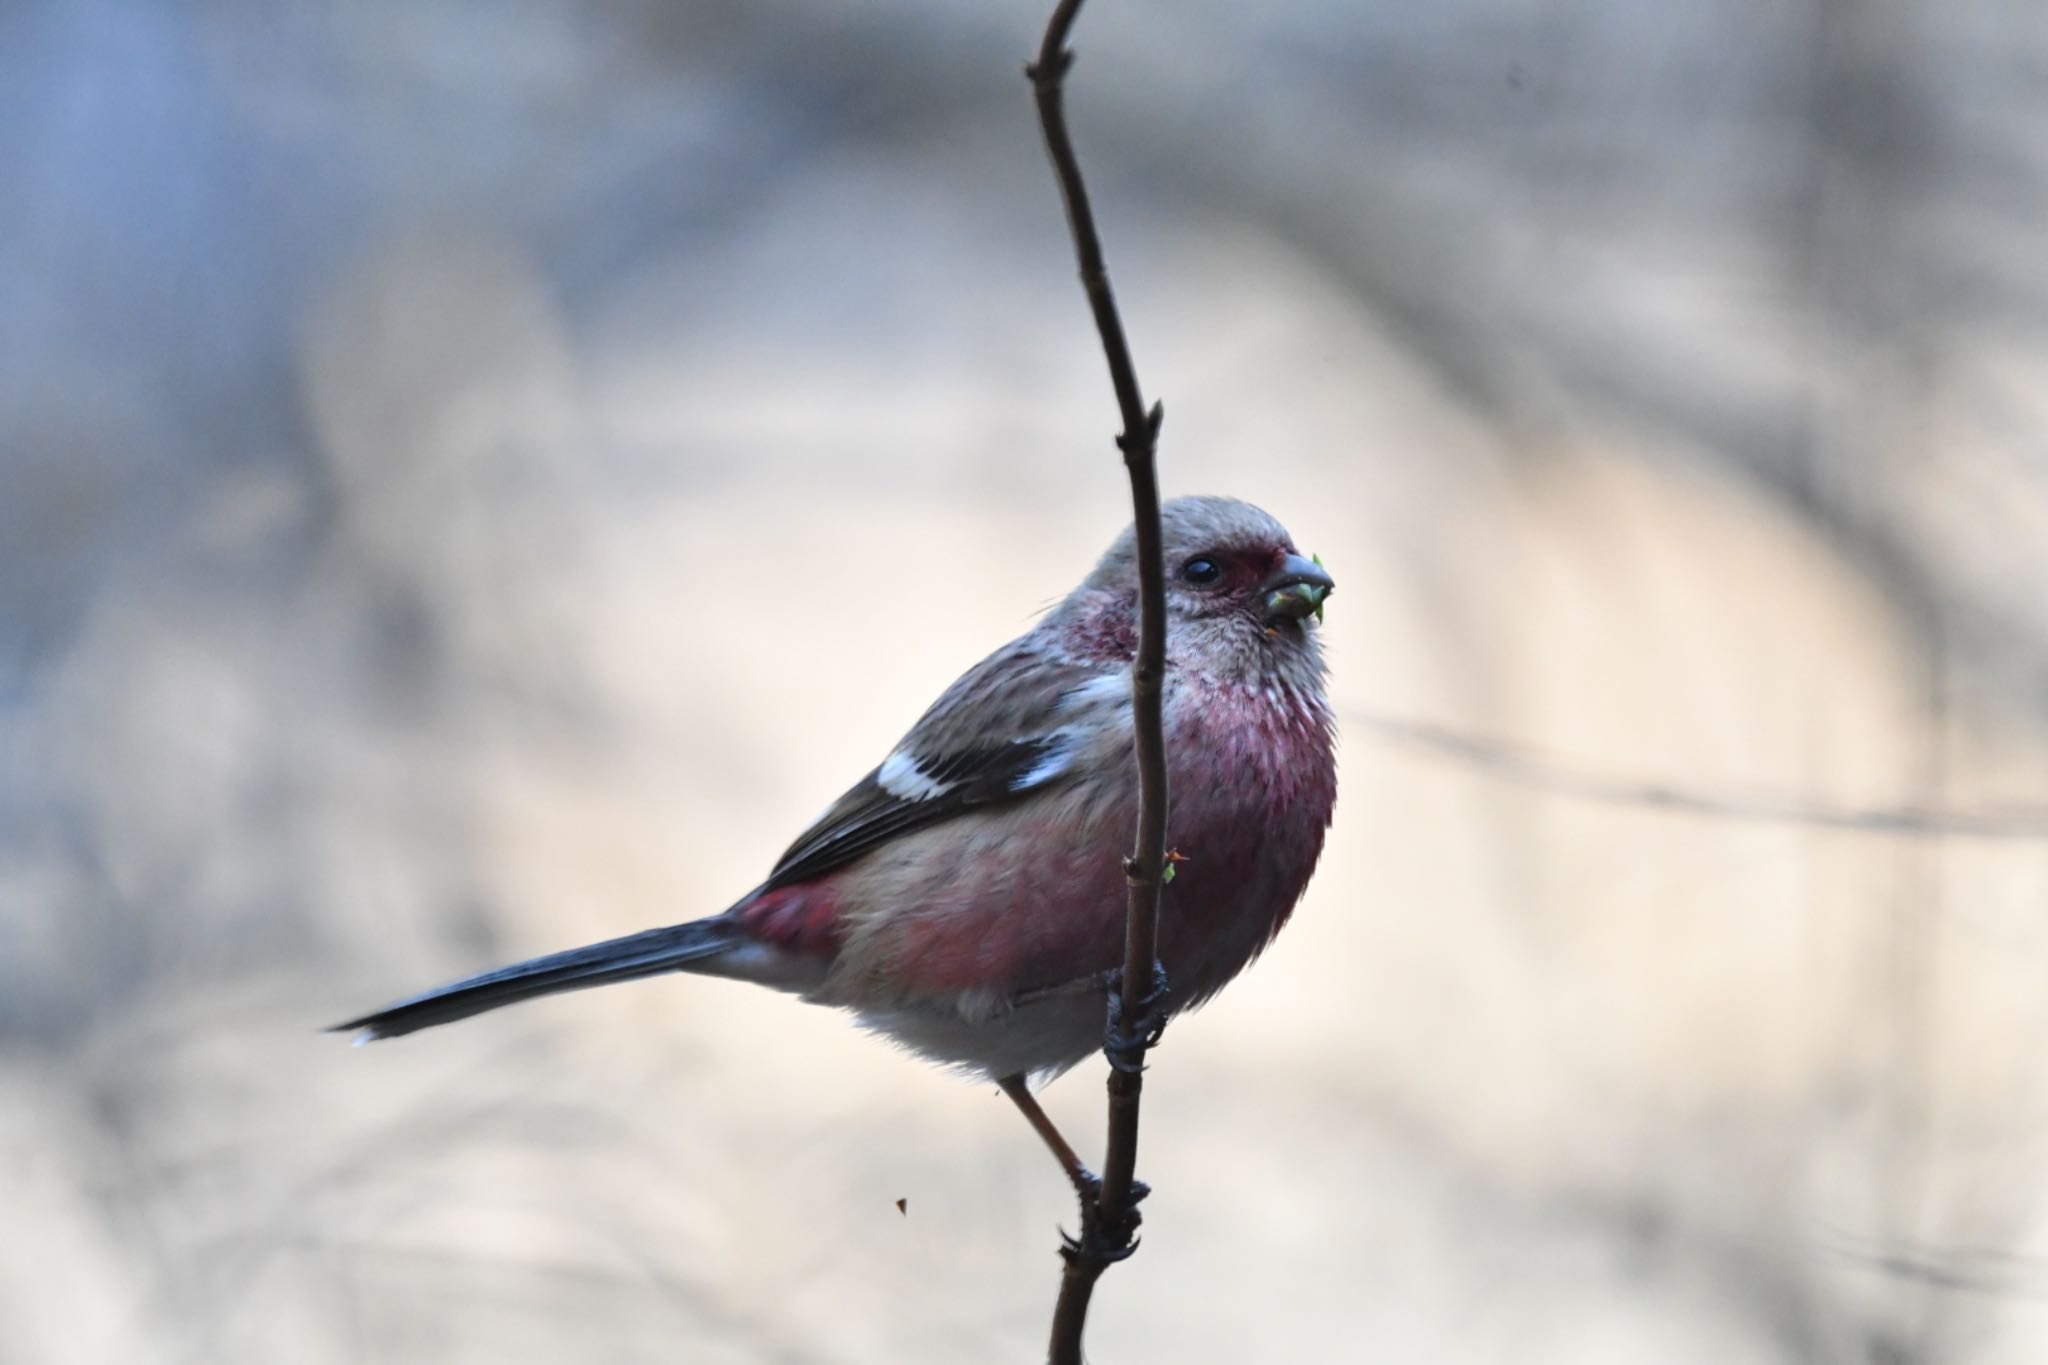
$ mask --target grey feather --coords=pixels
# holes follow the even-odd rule
[[[652,930],[530,960],[463,979],[407,999],[370,1014],[329,1027],[331,1032],[360,1032],[362,1041],[400,1036],[532,998],[667,973],[720,954],[744,940],[734,920],[723,916]]]
[[[907,833],[947,821],[969,811],[1031,799],[1071,778],[1074,753],[1083,746],[1082,732],[1101,728],[1105,717],[1097,712],[1128,703],[1127,674],[1046,654],[1039,639],[1029,635],[1000,650],[963,676],[932,706],[892,752],[908,760],[914,785],[885,783],[885,762],[849,790],[782,854],[764,887],[770,890],[818,878]],[[1014,736],[991,743],[989,735]]]

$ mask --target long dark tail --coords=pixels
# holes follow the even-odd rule
[[[648,931],[534,959],[459,980],[329,1028],[334,1032],[360,1032],[362,1041],[400,1036],[536,997],[662,974],[716,955],[743,941],[734,921],[722,916]]]

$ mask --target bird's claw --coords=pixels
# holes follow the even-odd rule
[[[1076,1238],[1062,1232],[1062,1257],[1068,1261],[1083,1260],[1105,1265],[1128,1259],[1136,1251],[1138,1244],[1136,1233],[1143,1220],[1137,1206],[1150,1192],[1149,1185],[1134,1179],[1131,1184],[1128,1198],[1114,1223],[1103,1218],[1100,1199],[1102,1183],[1099,1177],[1083,1168],[1074,1181],[1080,1201],[1080,1236]]]
[[[1108,990],[1108,1015],[1105,1029],[1104,1050],[1112,1069],[1128,1074],[1142,1073],[1145,1053],[1159,1042],[1169,1017],[1169,985],[1163,965],[1154,960],[1151,985],[1133,1013],[1128,1012],[1117,984],[1113,981]]]
[[[1100,1236],[1093,1225],[1084,1226],[1082,1238],[1077,1239],[1062,1232],[1061,1256],[1067,1261],[1088,1261],[1106,1265],[1129,1259],[1139,1247],[1139,1240],[1135,1235],[1135,1217],[1129,1233],[1119,1242]]]
[[[1099,1205],[1102,1189],[1101,1177],[1081,1166],[1073,1175],[1072,1180],[1085,1214],[1087,1210]],[[1151,1194],[1150,1185],[1133,1177],[1130,1183],[1130,1189],[1127,1202],[1134,1207]]]

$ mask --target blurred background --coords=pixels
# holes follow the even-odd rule
[[[830,1013],[716,981],[666,981],[550,1002],[357,1051],[318,1027],[455,974],[723,907],[964,668],[1068,587],[1128,517],[1112,405],[1021,74],[1042,7],[955,0],[9,1],[0,11],[0,1199],[0,1360],[26,1362],[951,1362],[1038,1357],[1071,1199],[1037,1142],[995,1093],[904,1060]],[[1097,1296],[1091,1353],[1114,1361],[2040,1362],[2048,1350],[2048,430],[2048,8],[2018,0],[1470,0],[1440,6],[1101,0],[1081,22],[1070,101],[1142,376],[1166,406],[1166,489],[1243,495],[1275,511],[1341,580],[1326,628],[1342,725],[1342,796],[1324,867],[1288,933],[1243,981],[1168,1037],[1146,1095],[1146,1246]],[[1100,1067],[1047,1093],[1084,1150],[1101,1148]]]

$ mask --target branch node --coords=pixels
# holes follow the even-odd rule
[[[1026,77],[1034,86],[1042,89],[1056,87],[1063,80],[1075,61],[1075,53],[1073,49],[1062,48],[1053,56],[1050,76],[1046,72],[1046,64],[1042,61],[1027,62],[1024,69]]]
[[[1156,402],[1145,416],[1140,429],[1124,431],[1116,439],[1117,448],[1128,458],[1135,454],[1148,455],[1156,445],[1160,428],[1163,422],[1163,404]]]

